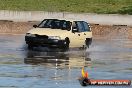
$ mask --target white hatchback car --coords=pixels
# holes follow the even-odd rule
[[[28,43],[28,48],[31,49],[35,46],[39,46],[52,47],[64,49],[68,49],[70,47],[81,47],[85,46],[89,47],[90,43],[91,45],[92,39],[92,32],[90,26],[87,22],[83,21],[74,21],[72,22],[64,20],[54,19],[45,19],[38,25],[33,25],[34,28],[28,31],[26,34],[25,39],[27,45]]]

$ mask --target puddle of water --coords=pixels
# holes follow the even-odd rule
[[[132,41],[131,41],[127,39],[122,40],[118,39],[110,40],[104,40],[94,39],[91,47],[85,51],[83,50],[71,49],[70,51],[66,52],[56,52],[34,51],[28,51],[24,43],[24,36],[22,35],[9,35],[11,36],[4,35],[0,35],[0,47],[0,88],[67,88],[67,87],[71,88],[75,87],[76,88],[80,88],[81,86],[78,81],[78,78],[81,74],[81,69],[84,65],[86,71],[88,70],[90,78],[97,79],[128,79],[132,80],[132,50],[130,47],[126,47],[126,46],[131,44],[132,42]],[[92,86],[92,88],[99,88],[98,86]],[[115,88],[121,88],[123,87],[118,86]],[[102,86],[100,88],[107,88],[103,86]],[[130,87],[128,86],[127,88],[131,88],[131,85]],[[106,87],[108,88],[112,88],[114,87]]]

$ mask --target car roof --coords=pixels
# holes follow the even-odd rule
[[[68,21],[70,20],[60,19],[43,19],[46,20],[57,20],[64,21]]]
[[[50,18],[52,19],[43,19],[46,20],[56,20],[65,21],[69,21],[73,23],[74,22],[85,22],[89,23],[87,21],[75,20],[62,19],[54,19]]]

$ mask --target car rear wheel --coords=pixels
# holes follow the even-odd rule
[[[92,42],[92,38],[86,38],[85,43],[88,48],[90,47],[88,46],[90,46]]]

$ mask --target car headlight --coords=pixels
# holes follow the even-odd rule
[[[36,37],[35,34],[26,33],[26,36],[32,37]]]
[[[58,36],[48,36],[48,39],[58,39],[56,40],[62,39]]]

